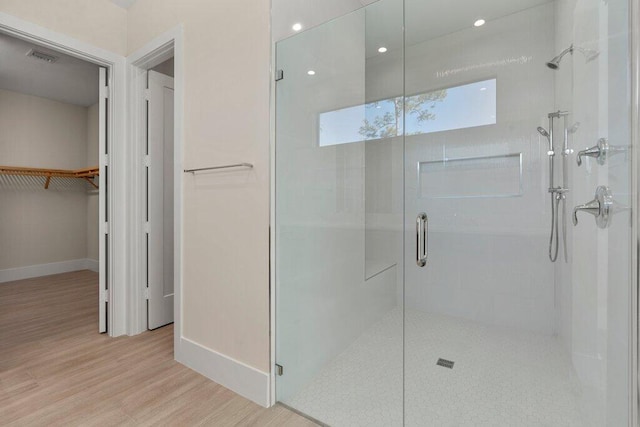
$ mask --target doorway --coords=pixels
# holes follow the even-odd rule
[[[182,104],[181,29],[177,28],[159,37],[132,54],[127,59],[129,78],[132,154],[133,177],[131,184],[133,199],[132,255],[140,261],[133,270],[139,285],[130,289],[130,302],[132,310],[131,334],[135,334],[173,322],[175,356],[178,360],[180,345],[180,319],[182,200]]]
[[[146,279],[147,315],[147,329],[155,329],[174,322],[174,177],[175,173],[174,158],[174,61],[172,57],[147,71],[146,107],[147,111],[147,133],[145,151],[145,191],[146,195],[145,218]]]
[[[0,190],[3,194],[1,235],[5,245],[0,262],[0,282],[14,283],[19,280],[41,278],[77,271],[88,272],[77,277],[82,281],[95,281],[95,289],[86,289],[87,293],[96,295],[95,305],[98,332],[107,332],[109,307],[107,275],[108,236],[101,225],[108,222],[107,199],[109,167],[102,160],[108,153],[107,135],[108,83],[108,69],[48,47],[0,32],[0,54],[3,59],[3,77],[0,83],[0,103],[2,107],[2,140],[0,144],[3,159],[0,168]]]

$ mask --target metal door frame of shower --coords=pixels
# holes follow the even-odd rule
[[[638,315],[640,279],[640,260],[639,256],[640,238],[639,222],[640,198],[640,81],[640,17],[640,0],[629,0],[629,20],[631,95],[631,195],[632,199],[631,222],[631,271],[629,331],[629,370],[631,377],[629,384],[629,427],[640,426],[638,416],[640,406],[638,389],[639,381],[639,347],[640,319]],[[276,72],[275,54],[276,50],[276,41],[272,39],[270,57],[271,82],[270,87],[270,244],[270,349],[271,362],[269,400],[271,405],[276,404],[276,372],[275,368],[276,342],[276,281],[275,210],[276,182],[275,178],[276,118],[275,80]]]
[[[638,324],[640,320],[638,315],[639,277],[640,261],[638,248],[640,244],[639,223],[640,218],[638,214],[640,207],[640,174],[638,170],[640,166],[640,154],[638,149],[640,145],[640,0],[630,0],[629,8],[630,51],[631,99],[631,195],[632,199],[631,220],[632,235],[631,254],[632,263],[631,268],[630,307],[631,311],[630,322],[629,370],[631,374],[630,389],[629,422],[630,426],[638,426],[638,415],[640,404],[638,400],[638,375],[639,329]]]

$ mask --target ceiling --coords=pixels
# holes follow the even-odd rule
[[[278,41],[297,33],[292,28],[293,24],[298,23],[302,24],[304,30],[308,29],[363,7],[379,0],[272,0],[271,10],[272,22],[272,36],[274,41]]]
[[[489,24],[491,20],[504,17],[536,6],[554,1],[554,0],[433,0],[426,1],[422,0],[405,0],[405,10],[407,31],[417,33],[421,28],[431,35],[419,41],[431,39],[442,35],[447,34],[466,28],[470,28],[477,19],[485,19]]]
[[[375,55],[379,46],[385,46],[390,50],[403,47],[403,13],[405,17],[406,45],[410,46],[467,28],[471,28],[478,18],[486,19],[488,26],[492,20],[552,1],[551,0],[404,0],[404,12],[402,0],[272,0],[272,22],[273,40],[279,41],[296,33],[292,28],[293,23],[302,23],[303,31],[333,19],[366,6],[366,31],[367,57]]]
[[[133,5],[136,1],[137,0],[108,0],[110,1],[116,5],[121,7],[125,9],[127,9]]]
[[[99,70],[98,66],[70,56],[0,33],[0,89],[13,91],[46,98],[66,103],[82,106],[89,106],[95,104],[98,100]],[[34,48],[39,51],[57,57],[56,62],[52,63],[30,57],[26,55]]]

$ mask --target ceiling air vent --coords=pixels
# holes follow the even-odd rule
[[[28,58],[29,57],[33,57],[32,58],[44,61],[49,63],[53,63],[57,61],[58,57],[32,49],[27,53]]]

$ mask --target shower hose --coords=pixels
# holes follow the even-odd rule
[[[567,239],[566,232],[566,206],[565,197],[563,193],[553,191],[551,194],[551,206],[552,210],[551,227],[549,246],[549,259],[553,262],[557,261],[559,246],[559,207],[560,201],[563,201],[562,212],[563,234],[563,249],[565,262],[567,262],[568,258],[566,239]]]

